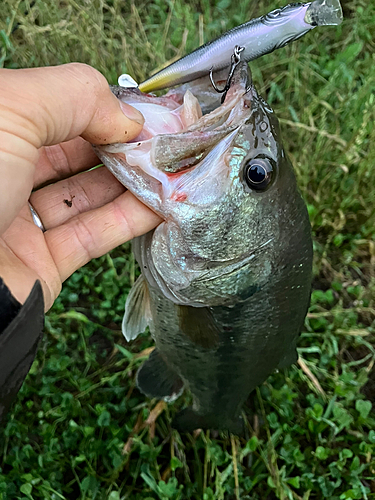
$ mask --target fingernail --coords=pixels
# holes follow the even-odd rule
[[[143,125],[145,121],[144,117],[141,112],[140,112],[136,109],[128,104],[121,101],[120,100],[120,105],[121,109],[125,116],[131,120],[141,125]]]

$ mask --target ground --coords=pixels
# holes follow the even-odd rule
[[[375,382],[373,367],[375,356],[375,241],[374,236],[375,122],[375,4],[364,0],[344,1],[345,22],[338,28],[318,28],[299,41],[251,64],[255,85],[272,106],[280,120],[286,149],[296,169],[299,185],[308,206],[313,231],[315,252],[312,303],[298,344],[301,363],[271,377],[249,399],[245,409],[250,421],[246,439],[211,432],[182,436],[169,427],[174,414],[187,403],[188,395],[171,405],[161,405],[142,396],[135,386],[135,373],[153,345],[147,333],[128,346],[120,331],[125,298],[138,272],[128,244],[93,262],[70,277],[46,320],[46,332],[36,360],[11,413],[0,448],[0,500],[27,499],[144,499],[254,499],[375,499],[375,416],[374,412]],[[279,1],[225,0],[145,0],[136,2],[129,0],[40,0],[30,1],[3,0],[0,12],[0,65],[17,68],[80,61],[96,66],[112,84],[122,72],[129,72],[139,81],[158,68],[226,30],[281,5]]]

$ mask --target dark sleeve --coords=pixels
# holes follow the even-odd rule
[[[39,280],[35,283],[26,301],[22,306],[12,295],[0,277],[0,427],[3,422],[5,416],[16,396],[34,360],[37,350],[38,344],[43,332],[44,322],[44,303],[42,290]]]

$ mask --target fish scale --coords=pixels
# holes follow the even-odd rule
[[[201,346],[199,338],[192,339],[187,328],[182,328],[177,311],[179,306],[166,299],[162,294],[152,291],[151,305],[153,321],[150,329],[159,351],[195,396],[195,416],[188,415],[190,421],[177,421],[177,425],[185,430],[191,430],[196,427],[198,421],[202,427],[206,415],[217,414],[216,421],[220,421],[220,426],[236,431],[236,424],[242,404],[254,388],[264,381],[270,373],[280,366],[282,360],[289,357],[288,365],[297,360],[295,340],[303,324],[303,320],[308,308],[310,293],[312,248],[309,227],[301,223],[301,232],[295,227],[295,234],[300,236],[293,246],[285,242],[285,250],[279,256],[282,266],[276,261],[273,266],[275,269],[267,283],[252,293],[252,289],[248,298],[230,307],[212,307],[207,309],[217,332],[217,338],[213,346]],[[302,212],[306,209],[301,197],[295,209]],[[204,336],[206,324],[200,324],[200,336]],[[284,233],[290,234],[287,225]],[[175,348],[183,343],[183,349]],[[298,303],[299,314],[295,314]]]
[[[283,149],[277,118],[270,107],[256,92],[244,61],[236,69],[224,103],[214,103],[207,91],[210,84],[208,77],[192,83],[188,89],[204,108],[207,98],[212,107],[190,127],[199,132],[189,143],[185,155],[201,154],[200,132],[205,132],[207,152],[194,165],[169,175],[166,166],[155,158],[155,152],[162,154],[159,140],[153,139],[127,144],[96,147],[97,154],[122,183],[165,220],[156,229],[134,240],[132,249],[143,273],[127,297],[122,330],[129,341],[149,325],[156,348],[137,373],[137,385],[144,394],[171,402],[179,396],[184,388],[192,392],[193,404],[178,414],[172,424],[180,430],[190,431],[196,428],[226,429],[239,434],[242,430],[241,409],[249,394],[277,368],[286,367],[297,360],[296,343],[309,305],[312,271],[312,239],[307,209],[298,189],[292,166]],[[157,101],[172,110],[174,123],[179,112],[184,116],[186,110],[171,106],[170,98],[182,106],[196,106],[193,99],[184,100],[183,92],[173,91]],[[262,188],[249,181],[249,168],[255,162],[257,168],[270,169],[269,181]],[[138,92],[144,104],[145,98],[138,90],[116,91],[120,99],[134,103]],[[210,135],[227,125],[231,121],[226,136],[217,141],[209,141]],[[186,129],[172,133],[179,141],[183,139]],[[185,193],[186,197],[177,202],[176,191]],[[145,129],[154,116],[145,114]],[[144,154],[133,153],[138,144]],[[167,151],[173,163],[173,147]],[[176,157],[181,159],[181,148],[176,149]],[[154,96],[147,96],[152,104]]]
[[[242,405],[252,390],[266,379],[280,365],[280,360],[288,357],[295,362],[297,358],[294,342],[302,326],[303,318],[308,306],[310,293],[311,261],[310,239],[308,232],[305,236],[305,247],[298,246],[298,260],[292,263],[302,264],[300,271],[290,282],[291,266],[286,267],[263,287],[246,300],[231,307],[215,307],[207,309],[217,329],[217,338],[213,346],[201,345],[199,340],[190,337],[187,329],[182,328],[176,310],[180,307],[168,300],[160,293],[152,292],[151,307],[153,319],[151,331],[159,350],[195,397],[195,417],[189,422],[177,420],[179,428],[190,430],[201,424],[206,416],[216,414],[216,422],[220,422],[219,426],[233,430],[232,423],[236,423]],[[295,304],[303,305],[302,314],[296,315]],[[302,283],[306,283],[302,290],[295,287],[290,283]],[[289,278],[288,291],[285,290],[285,278]],[[202,336],[206,325],[201,324]],[[182,349],[175,348],[182,345]]]

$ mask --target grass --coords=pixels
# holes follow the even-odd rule
[[[46,332],[36,360],[10,416],[0,446],[0,499],[165,500],[197,499],[202,500],[260,499],[333,500],[375,498],[375,378],[373,368],[375,357],[375,240],[374,236],[375,134],[375,58],[374,54],[375,4],[364,0],[344,1],[345,21],[341,27],[318,29],[294,44],[251,64],[254,80],[279,117],[284,134],[286,148],[294,164],[301,189],[308,206],[314,237],[315,252],[312,303],[299,343],[299,352],[306,370],[296,366],[270,377],[249,399],[246,409],[250,421],[247,440],[210,432],[181,436],[170,428],[171,418],[188,399],[187,395],[168,407],[144,398],[135,387],[135,374],[153,342],[145,334],[128,346],[121,335],[120,326],[126,296],[138,272],[128,245],[92,262],[69,279],[46,320]],[[113,84],[120,73],[129,72],[140,81],[150,72],[227,29],[280,5],[278,1],[226,0],[154,1],[84,0],[43,0],[27,1],[3,0],[0,13],[0,65],[7,67],[28,67],[82,61],[97,67]]]

